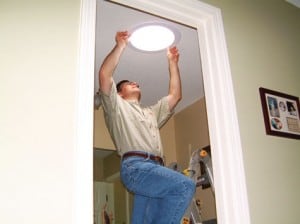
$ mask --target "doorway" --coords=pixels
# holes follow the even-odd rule
[[[171,0],[150,1],[142,0],[120,0],[117,2],[132,7],[148,12],[166,17],[189,25],[197,29],[201,51],[201,57],[209,124],[210,134],[210,139],[212,150],[216,189],[216,200],[218,215],[218,219],[220,223],[236,224],[241,223],[250,224],[244,169],[235,101],[231,79],[231,75],[221,13],[219,9],[196,0]],[[84,136],[76,141],[76,146],[77,150],[75,155],[78,161],[75,170],[75,219],[76,223],[90,223],[92,215],[90,192],[92,188],[90,179],[91,175],[84,177],[85,172],[91,174],[90,165],[92,162],[92,157],[87,155],[92,138],[92,113],[91,109],[93,104],[90,89],[93,85],[94,68],[89,67],[94,64],[94,46],[90,40],[94,40],[95,10],[96,5],[94,0],[83,0],[81,21],[85,21],[81,26],[80,50],[78,92],[78,105],[77,109],[78,119],[76,130],[78,136]],[[87,74],[89,74],[89,78],[85,79]],[[88,182],[79,181],[83,179]],[[91,100],[87,100],[90,96]],[[86,107],[87,102],[89,106]]]
[[[176,28],[180,34],[180,40],[177,46],[180,53],[180,66],[182,89],[182,99],[175,109],[175,114],[169,123],[163,127],[161,131],[165,160],[167,166],[171,163],[177,163],[181,167],[185,169],[189,166],[190,157],[193,151],[206,146],[210,144],[209,139],[203,82],[201,67],[201,62],[199,52],[199,44],[197,32],[195,28],[134,9],[111,2],[102,0],[97,0],[95,68],[95,95],[99,89],[98,78],[98,72],[102,62],[106,56],[114,46],[115,42],[114,38],[117,31],[123,30],[127,30],[140,24],[144,24],[153,21],[167,24],[171,27]],[[157,101],[167,93],[169,81],[166,50],[152,53],[138,51],[127,46],[114,73],[113,77],[116,83],[120,80],[125,79],[137,81],[141,87],[142,93],[141,104],[147,106],[152,104]],[[114,146],[106,129],[103,117],[103,109],[97,105],[94,114],[94,145],[97,149],[96,157],[101,152],[105,153],[107,151],[102,149],[110,149],[114,150]],[[213,193],[210,189],[204,190],[199,186],[196,196],[201,202],[201,210],[201,217],[203,221],[216,219],[216,215],[215,202]],[[94,205],[95,213],[99,215],[98,205]],[[175,132],[174,127],[181,130]],[[104,194],[101,198],[105,198]],[[106,170],[107,167],[102,167]]]

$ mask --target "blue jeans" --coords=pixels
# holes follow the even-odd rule
[[[132,156],[123,160],[121,164],[121,179],[126,188],[134,194],[134,204],[131,221],[131,224],[179,224],[184,213],[195,193],[195,183],[189,178],[180,173],[159,165],[158,162],[143,158],[142,157]]]

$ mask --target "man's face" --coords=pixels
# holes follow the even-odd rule
[[[125,88],[129,86],[130,87],[134,88],[135,87],[139,88],[139,84],[136,82],[129,81],[127,82],[122,83],[120,87],[120,88],[122,92],[124,87]]]
[[[125,82],[121,84],[119,93],[122,97],[126,99],[129,96],[137,95],[138,96],[138,100],[139,100],[141,96],[141,92],[139,86],[140,85],[136,82],[128,81],[129,82]]]

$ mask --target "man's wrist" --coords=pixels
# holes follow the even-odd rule
[[[169,60],[169,65],[172,66],[178,66],[178,61]]]
[[[125,43],[117,43],[116,45],[116,49],[117,48],[121,50],[124,50],[126,48],[127,44]]]

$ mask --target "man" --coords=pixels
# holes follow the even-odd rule
[[[193,181],[180,173],[167,168],[163,166],[162,153],[162,148],[159,130],[171,116],[175,107],[181,98],[181,85],[180,74],[178,66],[179,54],[176,47],[169,48],[167,54],[169,66],[169,93],[154,105],[150,107],[141,107],[139,103],[141,96],[141,91],[138,84],[135,82],[124,80],[115,85],[113,78],[113,73],[128,42],[129,32],[117,32],[115,39],[116,43],[114,47],[104,60],[99,72],[99,77],[101,96],[105,119],[106,124],[118,152],[122,156],[121,171],[121,179],[126,188],[134,194],[134,205],[131,224],[179,224],[181,219],[193,196],[195,189],[195,185]]]

